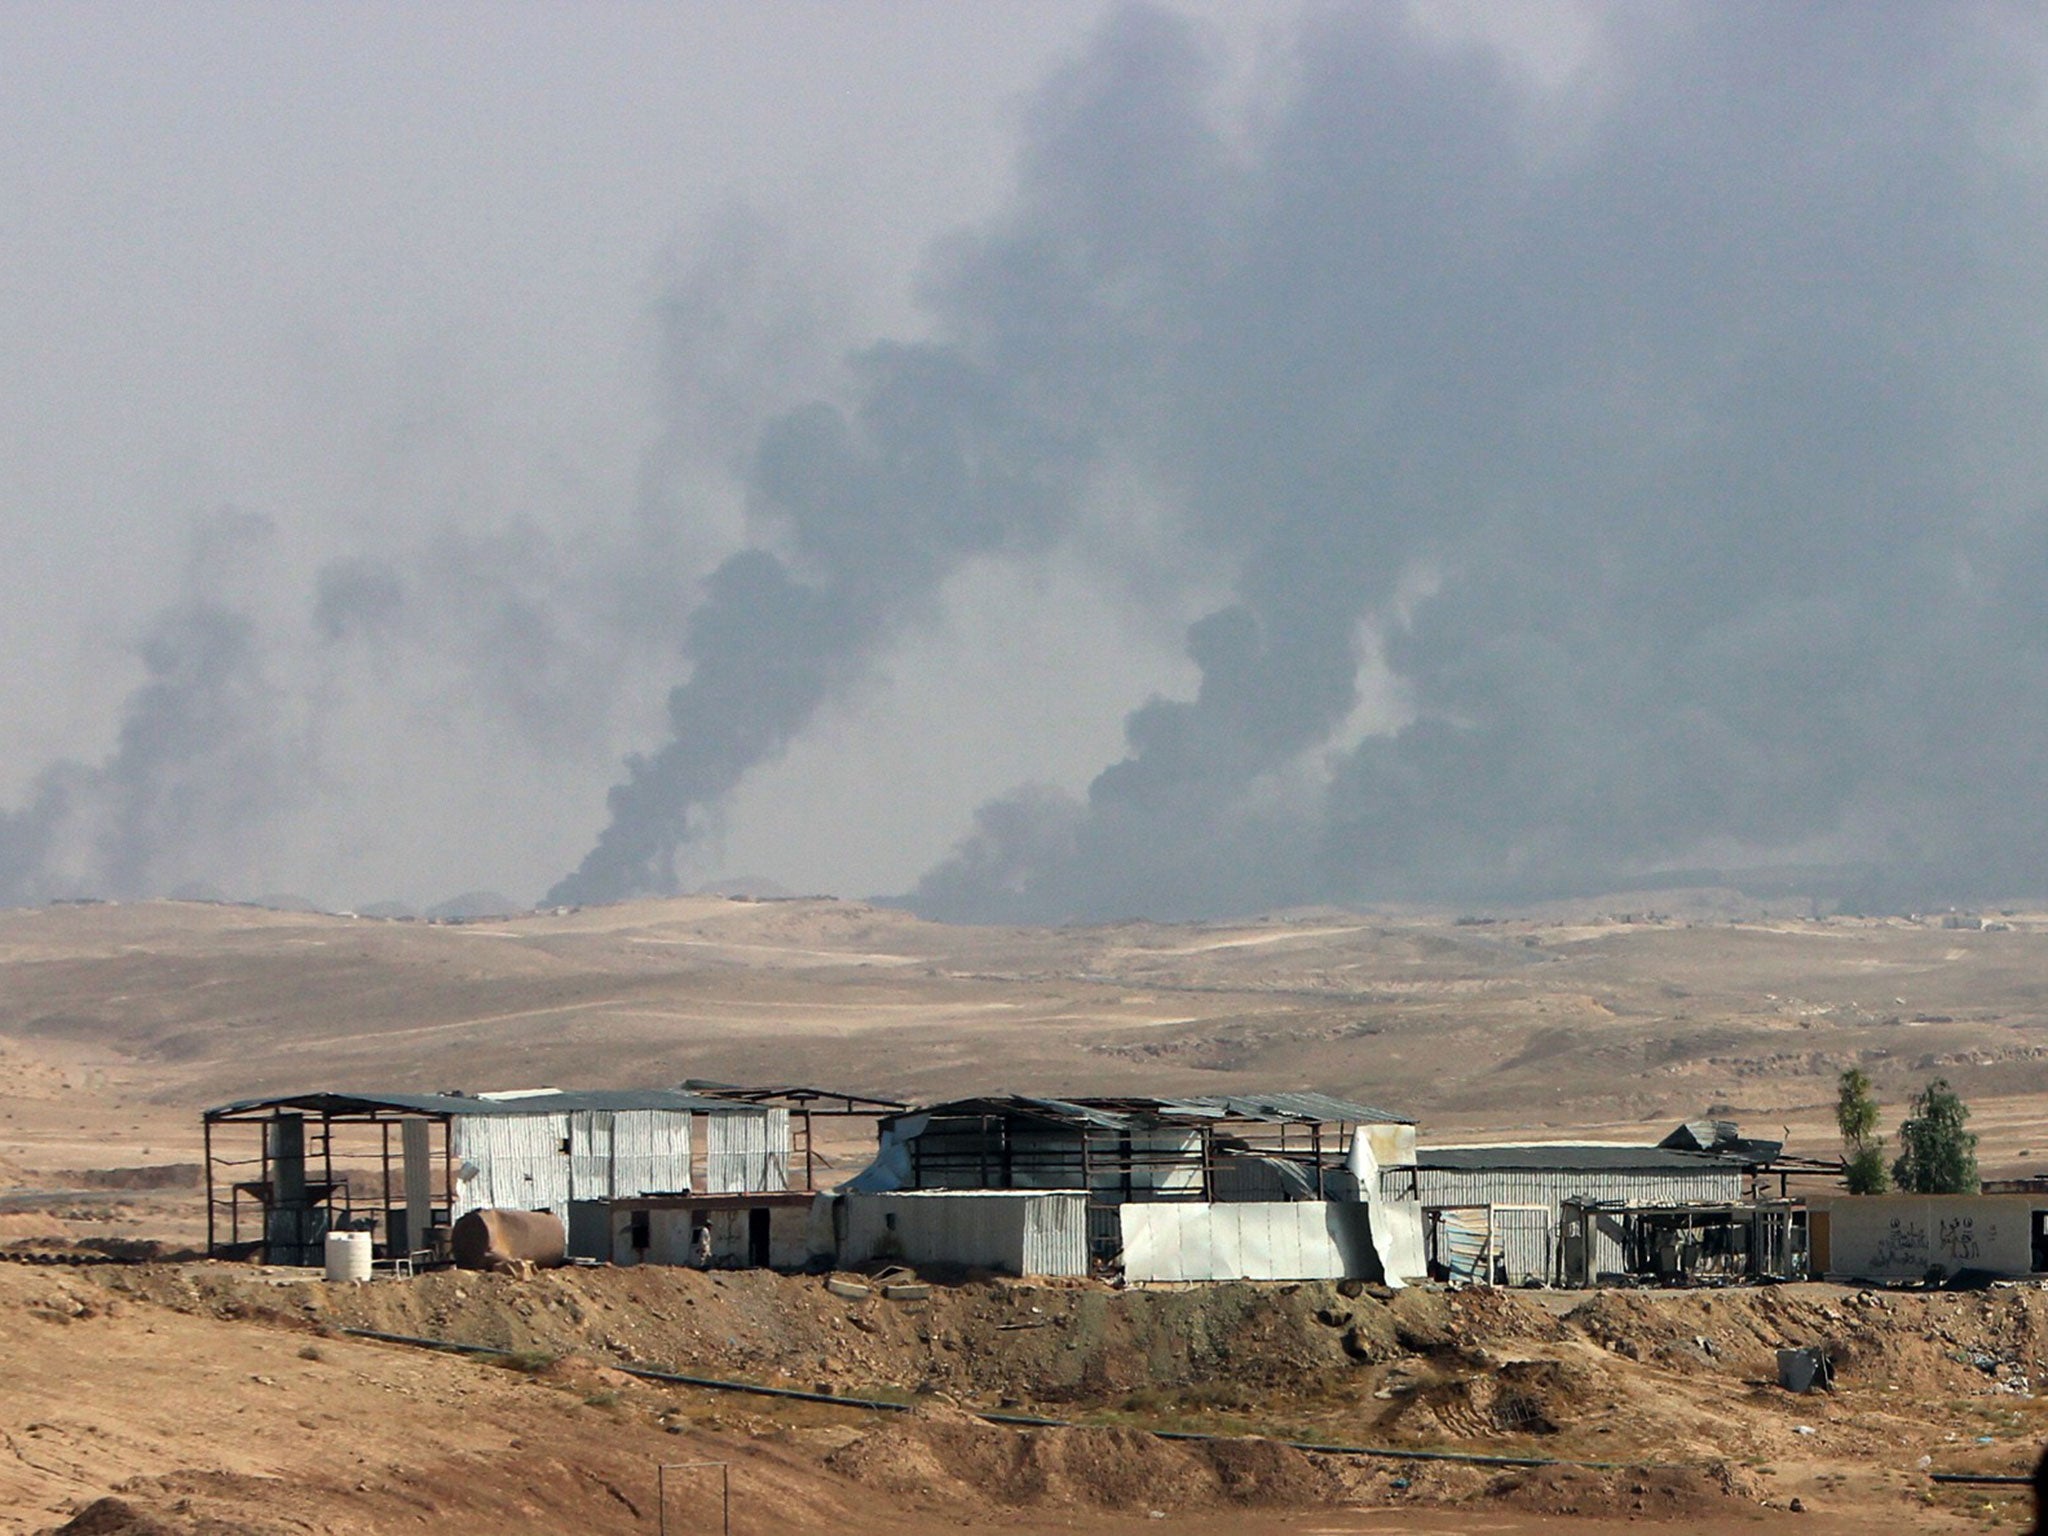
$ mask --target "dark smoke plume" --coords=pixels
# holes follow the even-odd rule
[[[43,770],[21,810],[0,814],[0,906],[78,895],[128,898],[158,894],[197,877],[213,877],[298,791],[303,768],[292,753],[280,695],[263,673],[254,623],[224,592],[224,571],[268,539],[269,524],[258,516],[228,512],[202,522],[191,538],[186,595],[153,617],[135,646],[145,674],[126,700],[115,749],[99,764],[61,763]]]
[[[1338,11],[1309,28],[1293,87],[1207,205],[1210,233],[1073,199],[1064,218],[989,244],[959,290],[993,335],[1036,335],[1044,310],[1089,312],[1095,352],[1032,380],[1035,395],[1082,398],[1116,377],[1128,442],[1182,498],[1189,537],[1231,552],[1238,599],[1189,631],[1197,696],[1145,705],[1128,720],[1129,753],[1073,804],[1032,793],[981,814],[974,834],[911,898],[929,914],[974,918],[1216,913],[1290,901],[1521,896],[1610,887],[1685,868],[1828,863],[1842,899],[1914,902],[2048,889],[2048,799],[2033,766],[2048,743],[2048,518],[2044,518],[2042,22],[2027,10],[1718,6],[1680,13],[1614,12],[1615,77],[1598,118],[1560,144],[1533,139],[1518,87],[1482,55],[1417,42],[1390,8]],[[1115,102],[1069,93],[1040,139],[1157,184],[1214,176],[1214,157],[1158,148]],[[1377,634],[1411,710],[1400,726],[1346,739],[1363,633]],[[1128,268],[1112,286],[1082,259],[1020,306],[1014,267],[1042,261],[1047,227],[1112,245]],[[1155,45],[1129,28],[1102,40],[1108,59]],[[1421,573],[1435,592],[1399,614],[1398,584]],[[1189,244],[1230,255],[1187,282]]]
[[[978,918],[1201,914],[1315,900],[1542,895],[1707,868],[1829,866],[1842,899],[1915,901],[2048,887],[2048,794],[2034,765],[2048,745],[2048,462],[2042,85],[2048,28],[2032,8],[1720,5],[1609,11],[1589,78],[1544,99],[1486,48],[1421,36],[1396,6],[1317,12],[1239,121],[1225,121],[1197,29],[1143,9],[1125,10],[1038,98],[1012,212],[943,246],[927,291],[938,340],[866,353],[852,406],[799,409],[770,427],[750,477],[762,542],[714,577],[686,632],[691,676],[669,701],[673,737],[611,794],[611,826],[553,900],[595,900],[675,887],[675,860],[706,810],[791,740],[968,557],[1035,555],[1074,535],[1092,473],[1138,475],[1177,510],[1177,538],[1231,565],[1234,593],[1187,632],[1199,687],[1131,713],[1127,753],[1077,799],[1035,788],[983,809],[969,838],[909,899],[928,914]],[[1401,717],[1361,717],[1361,677],[1386,668]]]

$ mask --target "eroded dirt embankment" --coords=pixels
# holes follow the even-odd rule
[[[821,1528],[851,1529],[847,1511],[911,1511],[947,1526],[963,1511],[1426,1507],[1681,1519],[1704,1531],[1805,1503],[1809,1533],[1858,1508],[1900,1530],[1938,1529],[1948,1513],[1929,1503],[1928,1468],[2012,1470],[2027,1463],[2046,1425],[2037,1402],[2048,1294],[2019,1289],[1978,1296],[1870,1295],[1817,1286],[1716,1293],[1382,1293],[1323,1285],[1242,1285],[1150,1292],[979,1279],[906,1300],[836,1294],[817,1278],[659,1270],[564,1270],[525,1281],[463,1273],[342,1286],[199,1263],[5,1274],[0,1343],[64,1384],[16,1415],[22,1489],[48,1502],[111,1490],[161,1516],[184,1502],[258,1531],[243,1515],[295,1455],[317,1468],[298,1529],[375,1530],[363,1500],[384,1499],[401,1527],[427,1501],[452,1514],[454,1466],[533,1488],[565,1468],[552,1518],[573,1512],[586,1528],[644,1529],[646,1517],[611,1494],[668,1456],[738,1457],[750,1482],[780,1479],[816,1506]],[[611,1369],[623,1361],[915,1404],[896,1416],[650,1386]],[[1550,1456],[1615,1464],[1536,1471],[1307,1456],[1279,1439]],[[1798,1398],[1775,1387],[1776,1348],[1825,1342],[1842,1364],[1838,1392]],[[474,1360],[353,1341],[348,1327],[439,1337],[521,1352],[514,1372]],[[1032,1408],[1085,1426],[1020,1432],[984,1423],[971,1409]],[[1270,1436],[1190,1446],[1139,1433],[1148,1425]]]
[[[1393,1293],[1330,1284],[1226,1285],[1151,1292],[986,1279],[934,1287],[927,1299],[843,1298],[815,1278],[650,1268],[555,1271],[526,1280],[454,1272],[362,1286],[270,1283],[229,1266],[192,1265],[107,1270],[97,1283],[187,1312],[317,1329],[357,1327],[556,1355],[568,1353],[847,1395],[937,1393],[961,1403],[1277,1430],[1353,1443],[1570,1445],[1608,1459],[1767,1458],[1782,1453],[1797,1423],[1862,1450],[1913,1443],[1932,1403],[1971,1430],[1984,1418],[2025,1418],[2048,1379],[2048,1294],[2030,1287],[1969,1296],[1859,1293],[1819,1285],[1689,1293],[1603,1292],[1582,1298],[1494,1291]],[[1828,1397],[1794,1398],[1775,1387],[1776,1349],[1824,1344],[1837,1363],[1840,1390]]]

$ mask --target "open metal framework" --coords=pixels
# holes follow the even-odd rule
[[[374,1230],[380,1259],[408,1258],[428,1250],[427,1230],[448,1225],[458,1204],[460,1169],[453,1126],[458,1117],[656,1110],[697,1115],[763,1108],[788,1110],[801,1169],[790,1168],[786,1192],[800,1198],[814,1189],[821,1155],[813,1137],[813,1117],[878,1117],[903,1110],[899,1102],[799,1086],[750,1087],[695,1082],[676,1089],[510,1094],[311,1093],[240,1101],[206,1110],[203,1119],[208,1253],[223,1258],[263,1257],[286,1264],[315,1264],[327,1230]],[[679,1168],[674,1195],[701,1191],[701,1181]],[[422,1231],[411,1231],[410,1210],[418,1210]]]
[[[1763,1199],[1739,1202],[1652,1202],[1567,1200],[1563,1206],[1559,1252],[1561,1283],[1582,1286],[1626,1278],[1683,1284],[1804,1278],[1808,1265],[1805,1205],[1796,1199]],[[1618,1261],[1612,1268],[1600,1263],[1602,1253]]]
[[[1130,1096],[1057,1099],[1008,1095],[958,1100],[881,1120],[880,1134],[905,1146],[909,1189],[1065,1189],[1086,1191],[1089,1246],[1099,1262],[1112,1260],[1120,1245],[1119,1206],[1132,1201],[1211,1201],[1244,1196],[1245,1180],[1265,1181],[1279,1199],[1324,1199],[1357,1127],[1413,1125],[1406,1117],[1318,1093],[1163,1098]]]

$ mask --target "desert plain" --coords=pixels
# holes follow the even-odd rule
[[[1396,1293],[1302,1284],[1142,1290],[953,1276],[916,1302],[831,1297],[816,1277],[604,1269],[343,1284],[193,1257],[204,1238],[199,1112],[236,1097],[297,1091],[669,1086],[688,1078],[818,1085],[912,1101],[983,1090],[1084,1094],[1313,1088],[1413,1115],[1425,1140],[1656,1140],[1678,1120],[1712,1112],[1815,1158],[1835,1155],[1834,1080],[1851,1064],[1871,1073],[1891,1131],[1915,1089],[1940,1075],[1969,1102],[1987,1175],[2048,1170],[2048,914],[2025,910],[1881,918],[1777,909],[1729,891],[1595,899],[1506,913],[1302,911],[1214,924],[995,929],[942,926],[863,902],[687,898],[460,923],[410,922],[199,903],[64,905],[0,912],[0,1252],[0,1445],[0,1532],[657,1531],[720,1529],[706,1470],[676,1472],[665,1512],[655,1493],[661,1463],[724,1463],[735,1532],[828,1531],[1600,1532],[1649,1521],[1695,1531],[1959,1530],[2024,1521],[2017,1489],[1933,1485],[1930,1471],[2024,1472],[2048,1430],[2048,1291],[1876,1292],[1816,1284],[1714,1291]],[[623,1374],[643,1365],[906,1404],[906,1412],[718,1394]],[[1774,1385],[1775,1348],[1825,1342],[1841,1363],[1835,1392],[1796,1398]],[[1287,1441],[1556,1459],[1541,1468],[1319,1455]],[[453,1356],[367,1340],[350,1328],[445,1338],[506,1352]],[[856,1136],[826,1147],[833,1177],[865,1161]],[[979,1411],[1037,1414],[1070,1427],[993,1426]],[[1219,1441],[1160,1441],[1158,1428],[1220,1433]]]

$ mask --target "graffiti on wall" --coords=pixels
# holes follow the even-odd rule
[[[1878,1269],[1896,1269],[1916,1272],[1923,1271],[1929,1263],[1929,1242],[1925,1227],[1917,1219],[1894,1217],[1889,1222],[1871,1254],[1871,1266]]]
[[[1981,1255],[1974,1229],[1974,1218],[1967,1216],[1940,1219],[1938,1226],[1938,1239],[1941,1250],[1950,1259],[1963,1262],[1979,1259]],[[1987,1235],[1995,1238],[1995,1230]]]

